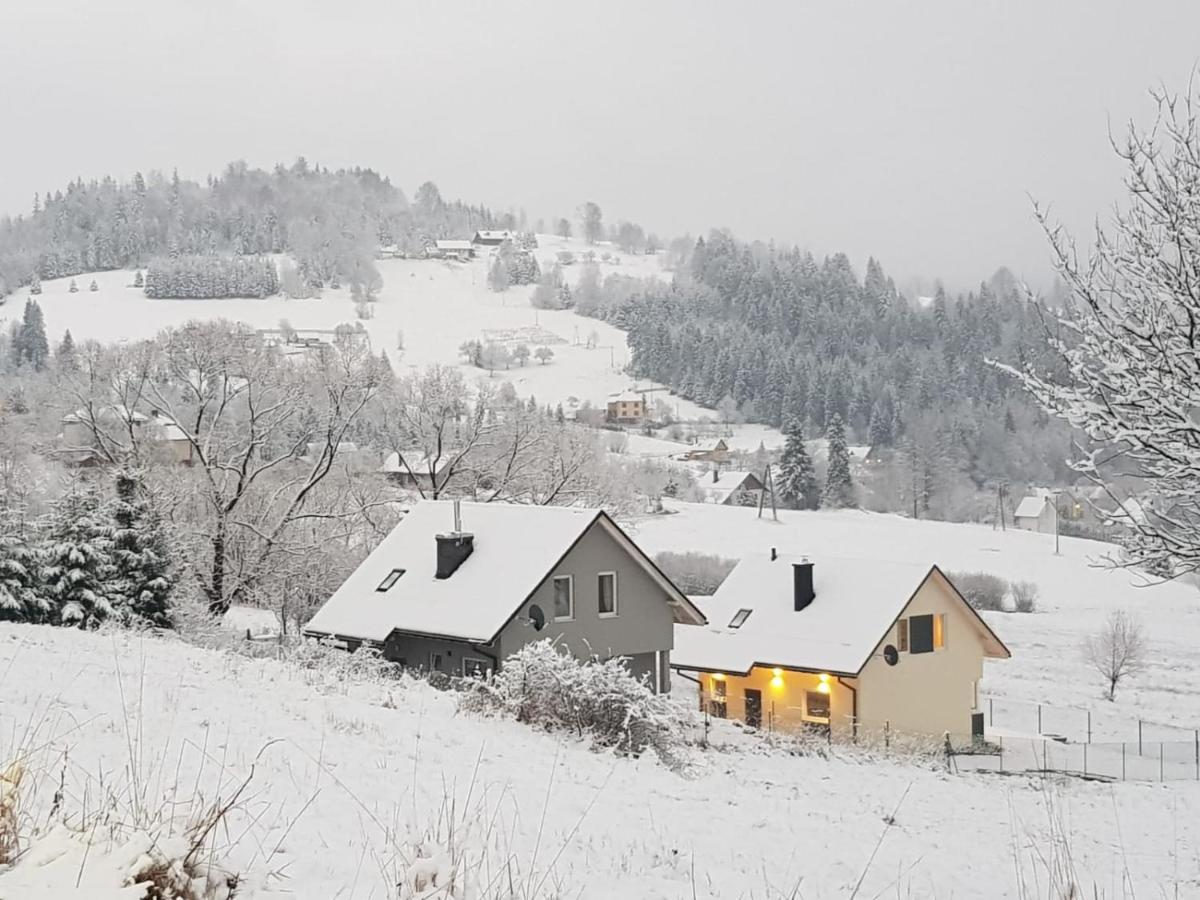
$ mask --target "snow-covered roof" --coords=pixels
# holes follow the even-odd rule
[[[1042,512],[1046,505],[1049,501],[1049,497],[1045,495],[1037,495],[1024,497],[1015,509],[1014,518],[1037,518]]]
[[[640,402],[644,400],[644,395],[631,391],[626,391],[613,394],[608,397],[608,403],[621,402]]]
[[[440,250],[455,251],[470,251],[473,247],[472,241],[467,240],[452,240],[440,239],[435,241],[436,248]]]
[[[232,605],[221,618],[221,626],[228,630],[249,634],[256,637],[265,635],[278,634],[280,630],[279,618],[273,610],[241,605]]]
[[[128,423],[142,423],[148,420],[146,415],[136,410],[132,410],[121,404],[115,404],[100,407],[94,411],[84,408],[79,409],[62,417],[61,424],[92,423],[93,414],[97,421],[116,421]]]
[[[746,488],[756,490],[761,488],[761,483],[752,472],[744,471],[719,471],[715,482],[710,474],[702,477],[700,485],[704,490],[710,502],[723,503],[749,480],[754,481]]]
[[[512,232],[508,230],[481,230],[476,232],[475,239],[490,240],[503,240],[512,238]]]
[[[606,529],[663,588],[677,622],[703,624],[704,616],[650,561],[601,509],[592,509],[464,502],[460,505],[462,530],[473,535],[473,552],[448,579],[436,579],[436,535],[453,532],[453,503],[449,501],[420,501],[337,590],[305,627],[306,632],[382,642],[395,630],[483,643],[492,640],[583,534],[596,524]],[[377,590],[387,576],[399,568],[405,572],[387,591]]]
[[[408,474],[409,470],[416,476],[429,475],[432,467],[433,475],[438,475],[458,457],[458,451],[452,450],[443,451],[440,457],[435,460],[431,460],[430,456],[420,451],[415,450],[405,453],[405,460],[407,467],[401,464],[399,452],[392,452],[387,455],[379,469],[380,473],[394,474],[399,473]]]
[[[672,667],[746,674],[757,664],[853,676],[860,671],[916,591],[937,569],[931,564],[820,557],[811,559],[759,554],[743,557],[712,597],[697,602],[709,621],[708,627],[676,629]],[[793,563],[812,561],[815,598],[804,610],[795,611]],[[971,613],[989,638],[989,655],[1008,656],[1008,651],[972,609]],[[737,629],[729,627],[739,610],[752,610]]]

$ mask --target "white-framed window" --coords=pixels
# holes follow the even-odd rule
[[[430,672],[441,672],[443,667],[443,654],[436,651],[432,651],[429,656],[429,668]]]
[[[603,618],[616,617],[618,613],[617,576],[615,571],[598,573],[598,608],[599,616]]]
[[[553,589],[554,617],[555,621],[571,621],[574,617],[574,602],[573,575],[554,576],[552,585]]]

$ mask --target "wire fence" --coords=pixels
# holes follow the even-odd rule
[[[1198,729],[1159,723],[1128,715],[1115,708],[1108,710],[1015,700],[1009,698],[989,696],[982,698],[980,709],[985,715],[986,727],[990,730],[1038,736],[1075,743],[1121,743],[1136,742],[1144,748],[1149,743],[1172,742],[1194,743]]]
[[[1056,773],[1096,779],[1128,781],[1200,781],[1200,735],[1189,741],[1087,742],[1078,743],[1044,738],[996,738],[955,747],[948,755],[948,766],[957,770],[1009,773]]]

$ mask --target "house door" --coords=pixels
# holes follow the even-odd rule
[[[745,689],[745,707],[744,718],[745,722],[749,727],[760,728],[762,720],[762,698],[760,690],[752,689]]]

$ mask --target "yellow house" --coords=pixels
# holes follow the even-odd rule
[[[608,420],[621,424],[640,425],[645,419],[647,415],[646,401],[644,395],[632,392],[626,392],[608,397],[606,408],[606,412]]]
[[[1010,651],[937,566],[831,558],[786,558],[772,553],[741,559],[714,596],[696,600],[710,625],[677,629],[672,667],[698,680],[701,704],[714,716],[740,719],[752,726],[790,732],[810,728],[845,736],[874,733],[967,737],[981,732],[983,717],[976,715],[984,658],[1009,658]]]

